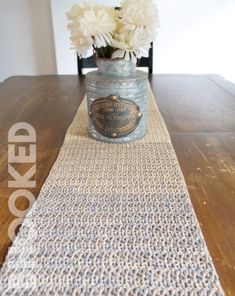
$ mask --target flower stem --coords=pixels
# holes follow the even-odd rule
[[[100,50],[103,58],[105,58],[105,55],[103,51],[103,48],[101,46]]]

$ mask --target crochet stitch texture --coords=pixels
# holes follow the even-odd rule
[[[203,237],[168,133],[151,91],[149,89],[148,116],[148,133],[146,137],[136,142],[125,144],[109,144],[95,141],[88,136],[87,128],[88,123],[85,99],[67,132],[61,151],[43,187],[36,203],[28,214],[0,272],[0,295],[139,295],[224,295]]]

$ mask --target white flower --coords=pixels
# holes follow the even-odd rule
[[[118,49],[113,53],[112,58],[123,58],[127,61],[131,59],[134,63],[138,62],[137,61],[137,57],[139,59],[143,56],[147,57],[150,46],[150,42],[143,40],[143,29],[141,28],[137,28],[134,30],[127,30],[125,29],[125,25],[123,25],[118,32],[114,36],[114,38],[112,44],[113,48],[114,47]]]
[[[153,1],[154,0],[124,0],[121,4],[121,9],[119,15],[121,17],[122,23],[124,23],[129,30],[133,30],[137,27],[141,28],[141,27],[145,29],[145,33],[149,34],[148,37],[153,41],[156,35],[156,30],[159,24],[159,17],[157,8]]]
[[[121,9],[119,13],[119,18],[116,31],[113,39],[112,46],[118,49],[112,55],[113,58],[123,58],[127,60],[131,59],[135,64],[137,59],[143,56],[148,56],[148,51],[151,45],[149,44],[155,39],[156,35],[156,30],[158,26],[159,19],[158,15],[158,11],[152,0],[124,0],[121,5]]]
[[[111,7],[99,4],[91,4],[87,2],[80,5],[74,5],[67,14],[68,18],[70,21],[68,27],[71,33],[71,37],[70,38],[76,49],[79,55],[85,55],[93,47],[97,53],[103,57],[110,57],[110,54],[114,51],[112,58],[123,58],[127,60],[131,59],[134,63],[143,56],[148,56],[148,51],[150,47],[150,43],[155,39],[158,22],[158,12],[152,0],[124,0],[121,5],[121,10],[118,12]],[[99,51],[100,47],[107,47]]]
[[[85,55],[89,49],[93,46],[97,48],[104,47],[111,44],[112,40],[112,36],[111,33],[115,30],[116,26],[116,14],[113,8],[104,5],[98,4],[84,3],[80,5],[74,5],[71,9],[67,14],[67,16],[70,21],[68,27],[71,33],[71,37],[70,38],[75,47],[79,55]]]

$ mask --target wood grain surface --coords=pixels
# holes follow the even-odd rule
[[[226,295],[235,295],[235,86],[217,75],[198,76],[188,75],[152,75],[149,79],[160,110],[166,123],[174,147],[189,190],[190,196],[207,244]],[[72,120],[85,93],[84,77],[70,76],[48,76],[22,77],[13,77],[0,84],[0,266],[4,263],[5,257],[11,244],[7,234],[10,223],[16,218],[8,211],[8,200],[13,189],[8,189],[8,180],[12,180],[7,169],[8,155],[8,132],[11,126],[18,122],[27,122],[33,125],[37,134],[37,170],[35,178],[38,184],[31,192],[37,197],[59,152],[67,129]],[[19,198],[16,204],[18,209],[25,209],[29,206],[25,199]],[[19,163],[16,167],[21,174],[27,171],[28,165]]]

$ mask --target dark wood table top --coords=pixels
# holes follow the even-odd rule
[[[235,295],[235,86],[219,76],[213,75],[152,75],[150,81],[160,110],[165,120],[169,133],[188,187],[192,202],[208,247],[226,295]],[[22,76],[20,77],[13,77],[0,84],[0,267],[4,262],[10,243],[8,236],[8,227],[15,218],[8,210],[8,198],[15,189],[8,188],[8,182],[11,178],[8,173],[8,132],[12,125],[18,122],[27,122],[33,125],[37,134],[37,169],[35,178],[38,186],[30,191],[37,197],[59,152],[67,129],[72,120],[85,93],[84,77],[70,76],[44,76],[28,77]],[[22,210],[28,207],[27,200],[20,198],[16,202],[17,208]],[[27,165],[19,164],[16,169],[23,175],[28,169]]]

